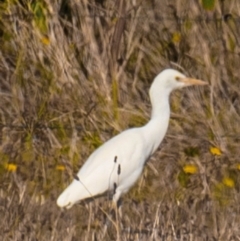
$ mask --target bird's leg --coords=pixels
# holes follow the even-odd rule
[[[113,197],[113,201],[111,203],[110,210],[110,214],[109,216],[106,212],[106,218],[104,227],[103,234],[102,238],[104,238],[106,234],[108,228],[110,223],[115,227],[117,234],[117,240],[120,240],[120,232],[121,228],[120,221],[121,223],[122,213],[120,209],[119,209],[121,202],[118,200],[121,193],[120,192],[116,192],[116,188],[115,188]],[[120,220],[119,218],[120,216]]]
[[[114,199],[111,205],[111,208],[110,215],[107,214],[106,217],[105,226],[104,224],[103,234],[102,238],[104,238],[106,234],[109,225],[111,222],[114,227],[115,227],[117,235],[117,241],[121,241],[121,224],[120,222],[121,218],[121,214],[119,212],[119,202],[115,202]],[[120,215],[120,220],[119,218]]]
[[[118,213],[120,220],[121,221],[123,216],[122,213],[122,202],[121,198],[119,199],[118,200],[116,204]]]
[[[113,207],[115,211],[115,215],[116,225],[115,225],[117,233],[117,241],[118,241],[122,240],[120,239],[121,235],[121,226],[119,220],[118,204],[118,202],[113,201]]]
[[[115,215],[117,234],[117,240],[120,240],[121,229],[121,225],[122,213],[120,208],[119,208],[121,204],[120,197],[122,193],[117,187],[114,191],[113,200],[113,208],[115,211]]]

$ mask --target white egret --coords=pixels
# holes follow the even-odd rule
[[[156,76],[150,88],[150,98],[152,106],[152,112],[150,121],[142,127],[129,129],[122,132],[106,142],[92,153],[79,171],[76,177],[72,182],[62,193],[57,200],[57,205],[61,207],[69,208],[81,200],[95,196],[109,191],[113,191],[113,200],[115,204],[122,194],[126,193],[130,189],[140,176],[143,170],[145,162],[156,150],[162,141],[166,133],[168,127],[170,115],[169,94],[175,89],[193,85],[206,85],[207,83],[197,79],[189,78],[177,71],[172,69],[166,69]]]

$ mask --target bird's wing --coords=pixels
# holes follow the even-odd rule
[[[136,128],[125,131],[111,139],[105,143],[92,153],[78,173],[78,176],[82,184],[88,189],[89,193],[93,196],[104,192],[108,190],[113,188],[114,183],[119,183],[132,173],[136,169],[143,166],[145,160],[148,155],[144,152],[144,140],[141,134],[140,128]]]
[[[91,154],[80,170],[77,175],[78,178],[73,180],[73,181],[58,198],[57,202],[59,206],[70,208],[73,204],[81,200],[101,194],[116,187],[118,193],[126,192],[135,182],[141,173],[144,163],[149,156],[152,148],[146,140],[141,128],[135,128],[123,132],[106,142]]]

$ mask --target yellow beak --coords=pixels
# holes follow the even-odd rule
[[[178,82],[179,81],[187,85],[208,85],[208,83],[204,81],[197,79],[191,78],[187,78],[188,77],[184,78],[179,78]]]

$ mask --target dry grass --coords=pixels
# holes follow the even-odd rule
[[[1,240],[116,240],[116,228],[110,220],[110,201],[105,198],[75,206],[69,211],[61,212],[54,201],[92,151],[102,143],[117,133],[129,127],[142,125],[147,122],[150,112],[148,89],[154,76],[167,67],[182,68],[185,73],[209,82],[211,87],[202,89],[190,88],[174,93],[171,98],[172,116],[168,133],[158,152],[149,161],[140,180],[130,192],[123,197],[123,217],[120,223],[120,240],[240,240],[240,212],[239,208],[240,170],[239,150],[240,130],[240,82],[239,73],[240,35],[239,26],[240,4],[238,0],[216,2],[214,10],[205,11],[199,1],[188,0],[134,1],[90,1],[1,1],[0,6],[0,96],[1,100],[0,111],[0,180]]]

